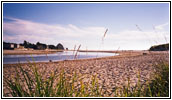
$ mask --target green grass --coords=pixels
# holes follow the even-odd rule
[[[168,97],[169,95],[169,65],[166,63],[162,63],[154,67],[158,67],[156,69],[155,78],[149,85],[148,83],[148,88],[146,90],[146,96],[157,97]]]
[[[5,79],[4,82],[8,85],[8,89],[13,97],[102,97],[103,95],[102,88],[99,88],[102,86],[99,86],[97,77],[96,75],[92,75],[89,82],[85,83],[82,79],[79,78],[79,74],[78,76],[75,71],[71,78],[67,77],[64,70],[63,70],[59,73],[57,73],[57,70],[51,73],[49,77],[47,78],[43,78],[42,74],[39,72],[37,66],[33,64],[34,65],[30,65],[31,70],[32,74],[22,68],[20,64],[16,69],[16,76],[11,78],[12,79]],[[146,86],[141,85],[140,78],[140,72],[138,72],[138,81],[135,87],[131,87],[130,84],[130,77],[128,77],[128,86],[121,88],[116,87],[114,94],[115,97],[168,97],[169,95],[169,65],[165,63],[163,63],[156,66],[154,67],[157,69],[155,73],[155,78],[151,81],[147,82]],[[9,96],[6,94],[4,94],[4,96]]]
[[[32,65],[30,66],[32,70],[32,74],[29,74],[27,71],[23,70],[21,66],[19,65],[16,69],[16,77],[13,78],[9,80],[10,79],[5,79],[4,82],[8,85],[8,89],[13,97],[74,97],[72,96],[77,97],[100,96],[99,88],[98,83],[96,76],[92,76],[91,84],[84,84],[82,80],[79,80],[79,84],[78,81],[78,77],[75,72],[73,76],[73,77],[69,79],[66,76],[65,71],[63,70],[59,73],[61,74],[57,74],[57,71],[52,72],[49,78],[45,79],[44,80],[42,76],[39,72],[36,66],[34,65]],[[5,94],[5,96],[9,96],[7,95]],[[70,82],[68,81],[73,80]],[[21,73],[21,74],[18,73],[22,72]],[[54,81],[57,80],[57,82]],[[24,82],[23,80],[24,78]],[[76,87],[77,86],[79,87]]]
[[[128,78],[128,86],[118,90],[117,88],[115,92],[114,91],[115,95],[115,96],[120,97],[169,97],[169,67],[168,63],[164,63],[164,62],[160,64],[159,64],[153,67],[156,69],[154,76],[154,79],[150,81],[149,82],[148,80],[146,85],[141,85],[140,80],[140,71],[138,74],[138,81],[136,86],[132,89],[131,90],[130,83],[130,78]]]

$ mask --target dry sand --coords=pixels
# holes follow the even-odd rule
[[[142,52],[141,51],[137,52],[121,52],[121,56],[108,57],[96,59],[79,60],[65,61],[54,62],[42,63],[36,63],[36,65],[41,73],[44,69],[45,70],[47,71],[43,73],[44,77],[48,77],[53,70],[59,69],[56,71],[60,72],[62,68],[63,69],[64,69],[66,74],[70,77],[72,76],[70,75],[76,71],[78,75],[81,75],[80,79],[83,79],[84,82],[89,82],[92,76],[93,75],[97,75],[98,81],[104,92],[104,96],[113,96],[113,92],[116,87],[121,87],[126,86],[128,81],[128,77],[130,77],[131,85],[131,86],[135,86],[138,81],[138,74],[140,71],[141,79],[141,84],[145,84],[145,82],[152,79],[153,74],[155,70],[153,66],[163,61],[164,62],[169,62],[169,54],[167,51],[163,52],[150,52],[146,51]],[[15,69],[17,65],[15,64],[7,64],[3,65],[3,78],[5,79],[15,75]],[[27,64],[22,64],[23,69],[29,69]],[[5,83],[3,87],[4,92],[7,92]]]

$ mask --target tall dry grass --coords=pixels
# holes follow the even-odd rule
[[[78,55],[79,50],[81,46],[81,43],[78,47],[78,48],[75,54],[74,59],[76,59]]]

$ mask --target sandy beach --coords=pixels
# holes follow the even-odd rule
[[[36,63],[36,65],[39,69],[40,73],[46,70],[43,74],[44,77],[48,77],[52,71],[56,70],[56,68],[59,73],[63,68],[68,77],[73,77],[71,76],[74,72],[78,72],[76,73],[81,76],[80,78],[81,80],[82,78],[85,83],[91,81],[88,79],[91,79],[92,75],[96,75],[97,76],[99,85],[103,88],[104,94],[104,96],[114,96],[113,92],[116,87],[122,87],[127,85],[128,79],[129,77],[131,82],[131,86],[135,86],[138,80],[138,73],[140,73],[141,79],[141,84],[146,84],[146,81],[153,79],[153,76],[155,69],[153,66],[158,64],[161,62],[169,62],[169,53],[168,51],[156,52],[140,51],[138,52],[124,52],[117,56],[108,57],[91,59],[76,60],[52,62],[48,62]],[[15,76],[16,72],[15,71],[17,64],[4,64],[3,67],[3,79],[10,78],[11,76]],[[30,64],[21,64],[23,69],[30,70],[29,65]],[[6,87],[6,84],[3,84],[3,89],[4,93],[7,93],[8,91]]]
[[[3,55],[21,55],[36,54],[49,54],[58,52],[62,52],[66,50],[57,50],[47,49],[49,50],[3,50]],[[143,53],[143,51],[137,51],[129,50],[131,51],[127,50],[121,51],[115,50],[117,51],[113,50],[115,51],[110,51],[96,50],[79,50],[79,52],[101,52],[112,53],[116,53],[125,54],[123,53],[127,54],[125,53],[129,54],[127,53],[132,53],[132,55],[136,53]],[[75,51],[73,50],[67,50],[68,51]],[[149,51],[144,51],[147,52]]]

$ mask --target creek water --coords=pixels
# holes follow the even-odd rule
[[[59,52],[51,54],[41,54],[37,55],[39,54],[25,55],[3,55],[3,64],[15,64],[20,62],[21,63],[27,63],[28,61],[33,62],[33,61],[36,62],[42,62],[57,61],[67,60],[80,59],[96,58],[103,57],[105,57],[119,55],[115,53],[111,53],[97,52],[78,52],[77,56],[76,57],[75,59],[75,53],[72,51],[65,51],[63,52]]]

